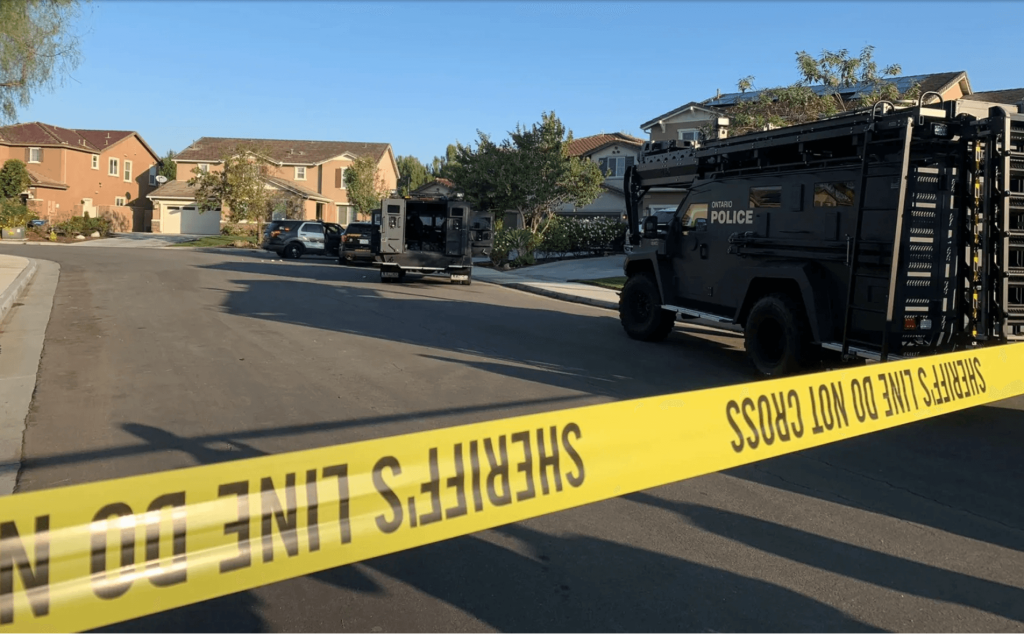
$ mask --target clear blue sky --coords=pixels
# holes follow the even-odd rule
[[[539,121],[542,111],[554,111],[577,137],[618,130],[641,136],[640,124],[683,103],[734,90],[738,78],[753,74],[760,88],[796,81],[795,51],[846,48],[854,52],[871,43],[880,66],[897,61],[906,75],[966,70],[975,91],[1024,87],[1024,65],[1011,61],[1016,49],[1008,39],[1010,24],[1024,25],[1024,3],[940,2],[650,2],[368,2],[208,2],[97,0],[86,6],[81,24],[84,61],[62,88],[38,94],[19,119],[76,128],[137,130],[157,152],[179,151],[201,136],[389,142],[398,155],[414,155],[426,163],[453,141],[472,142],[478,128],[499,140],[518,124]]]

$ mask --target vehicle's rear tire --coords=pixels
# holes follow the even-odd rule
[[[652,342],[664,340],[673,330],[675,321],[675,313],[661,308],[662,303],[659,289],[654,275],[650,273],[642,273],[629,277],[620,295],[619,306],[620,321],[628,336],[637,340]]]
[[[788,294],[777,293],[765,296],[756,302],[750,311],[745,324],[745,347],[748,359],[757,373],[765,377],[774,378],[797,373],[809,365],[814,355],[814,348],[811,343],[810,327],[802,306]]]
[[[290,243],[284,247],[282,254],[285,259],[298,259],[302,256],[303,248],[300,244],[294,243]]]

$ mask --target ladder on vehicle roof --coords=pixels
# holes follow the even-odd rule
[[[1000,107],[990,108],[988,120],[974,129],[975,135],[968,141],[973,161],[969,168],[971,190],[967,196],[968,215],[972,233],[970,244],[972,264],[969,282],[971,286],[971,326],[978,340],[1024,341],[1024,115],[1007,113]]]
[[[854,236],[847,236],[849,274],[841,346],[843,357],[849,356],[851,345],[859,349],[880,348],[880,361],[887,361],[895,305],[901,240],[903,233],[904,210],[908,191],[908,173],[914,117],[909,114],[897,120],[898,134],[894,140],[891,130],[879,130],[877,121],[865,130],[862,144],[860,174],[855,196],[857,201]],[[894,145],[894,141],[898,144],[901,160],[893,175],[898,176],[900,184],[894,233],[892,243],[864,240],[864,217],[866,212],[888,210],[868,208],[867,186],[869,178],[893,171],[893,163],[882,163],[883,148]],[[881,335],[881,342],[854,338],[856,313],[875,315],[876,319],[859,320],[871,322]],[[872,280],[885,282],[887,291],[884,309],[868,305],[870,298],[870,284]],[[867,267],[863,261],[867,251],[878,254],[873,266]],[[873,331],[872,326],[858,328],[856,332]],[[888,256],[888,272],[880,272]],[[882,106],[884,110],[886,102],[880,102]]]

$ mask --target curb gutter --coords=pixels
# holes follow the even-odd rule
[[[32,259],[27,259],[28,263],[26,267],[21,271],[12,284],[2,291],[0,291],[0,323],[2,321],[34,276],[38,268],[36,261]]]

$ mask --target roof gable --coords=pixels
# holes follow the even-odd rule
[[[702,111],[715,116],[721,114],[719,111],[697,102],[691,102],[656,117],[651,120],[641,124],[640,129],[647,130],[654,126],[682,113],[697,110]]]
[[[568,154],[572,156],[585,156],[604,148],[614,144],[621,144],[639,147],[643,145],[643,140],[624,133],[618,133],[604,134],[594,135],[573,140],[569,145],[568,150]]]

